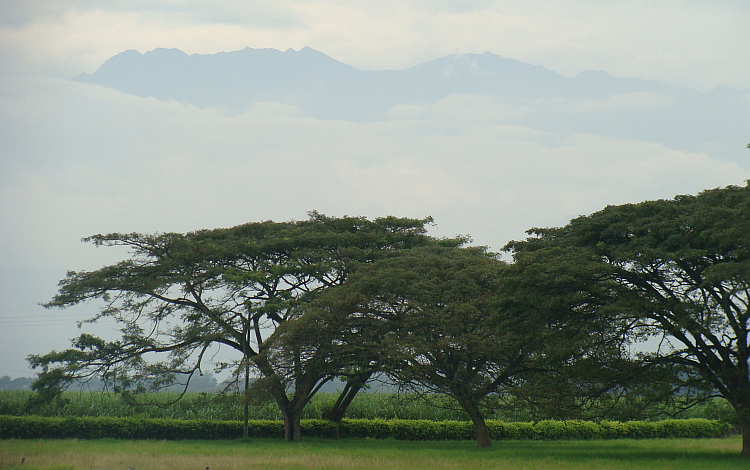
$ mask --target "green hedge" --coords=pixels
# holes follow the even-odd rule
[[[243,423],[236,421],[181,420],[137,418],[74,417],[0,416],[0,439],[61,438],[97,439],[102,438],[133,439],[234,439],[243,436]],[[569,439],[664,438],[678,437],[701,438],[725,436],[730,430],[730,425],[720,421],[701,419],[686,419],[651,422],[635,421],[630,422],[542,421],[535,423],[508,423],[497,421],[487,421],[491,439],[533,439],[544,440]],[[392,438],[404,440],[467,440],[476,438],[471,422],[457,421],[389,420],[369,420],[343,420],[339,431],[341,437],[360,438]],[[283,438],[283,426],[281,421],[250,421],[248,436],[256,438]],[[321,420],[302,420],[302,436],[330,438],[336,436],[336,424]]]

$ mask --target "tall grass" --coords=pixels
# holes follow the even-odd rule
[[[27,413],[23,409],[32,392],[0,390],[0,414],[11,415],[33,414],[43,416],[97,416],[120,417],[139,416],[151,418],[227,420],[240,420],[243,415],[243,404],[241,395],[216,395],[203,393],[187,394],[180,400],[171,404],[179,395],[175,393],[164,392],[149,394],[144,397],[151,404],[139,405],[128,403],[118,394],[103,392],[85,392],[73,391],[65,392],[60,400],[46,404]],[[461,411],[440,408],[418,400],[387,394],[361,394],[352,402],[346,416],[353,419],[423,419],[439,421],[446,420],[465,420],[469,418]],[[317,395],[305,409],[303,419],[319,419],[324,409],[333,404],[338,396],[334,393],[322,393]],[[281,416],[275,403],[270,402],[260,406],[250,406],[249,419],[263,419],[280,420]]]
[[[151,405],[136,405],[128,403],[118,394],[103,392],[75,391],[65,392],[60,400],[45,405],[30,412],[25,412],[24,407],[32,392],[0,390],[0,414],[9,415],[33,414],[43,416],[95,416],[122,417],[138,416],[150,418],[226,420],[240,420],[243,415],[242,395],[218,395],[201,393],[187,394],[183,399],[171,404],[178,397],[176,393],[162,392],[145,395]],[[347,411],[346,417],[352,419],[423,419],[436,421],[453,420],[468,420],[468,416],[461,410],[436,405],[451,405],[438,397],[433,404],[407,395],[396,395],[384,393],[366,393],[357,396]],[[682,412],[678,417],[715,419],[731,421],[736,414],[725,400],[717,399]],[[338,396],[334,393],[322,393],[317,395],[305,409],[303,420],[320,418],[323,410],[334,402]],[[281,416],[275,403],[270,402],[260,406],[250,406],[250,419],[263,419],[280,420]],[[500,414],[488,414],[488,418],[519,422],[535,421],[539,419],[523,409],[505,411]]]

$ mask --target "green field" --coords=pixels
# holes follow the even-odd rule
[[[8,468],[29,469],[163,469],[326,469],[542,469],[726,469],[748,468],[747,460],[740,457],[741,441],[737,436],[723,439],[693,439],[558,441],[495,441],[491,449],[479,450],[473,441],[401,441],[392,439],[376,440],[324,440],[307,438],[297,444],[267,439],[222,441],[14,440],[0,440],[0,470]],[[49,404],[34,413],[49,416],[133,416],[190,419],[236,420],[242,415],[241,398],[237,396],[216,397],[203,394],[190,395],[176,405],[165,407],[140,407],[127,404],[116,394],[66,392],[62,402]],[[389,418],[442,420],[464,418],[459,412],[433,407],[418,401],[404,402],[393,395],[363,394],[356,399],[347,416],[351,418]],[[731,419],[732,412],[722,400],[692,409],[685,417]],[[28,392],[4,392],[0,393],[0,414],[21,414]],[[278,419],[276,406],[269,405],[251,409],[251,419]],[[315,418],[334,395],[320,394],[307,410],[307,416]],[[521,409],[515,417],[517,421],[528,420],[528,414]],[[173,399],[174,395],[158,394],[151,397],[163,401]]]
[[[233,394],[219,395],[200,393],[188,393],[178,402],[165,406],[138,406],[125,403],[120,395],[114,393],[69,391],[63,393],[63,400],[47,404],[33,410],[33,414],[43,416],[94,416],[126,417],[137,416],[153,418],[182,419],[239,420],[243,415],[242,395]],[[349,408],[346,417],[353,419],[424,419],[437,421],[450,420],[468,420],[468,416],[456,406],[451,409],[432,406],[422,400],[415,400],[404,396],[400,397],[390,394],[363,394],[357,396]],[[33,392],[23,391],[0,390],[0,415],[22,415],[25,403]],[[318,393],[305,408],[302,419],[320,419],[323,409],[337,401],[338,393]],[[273,401],[262,405],[250,407],[250,419],[281,420],[281,415],[277,406]],[[170,403],[178,397],[177,393],[160,392],[138,397],[154,403]]]
[[[720,439],[686,439],[591,441],[510,441],[496,442],[491,449],[478,449],[473,442],[409,442],[390,440],[346,440],[336,441],[311,439],[296,443],[287,443],[275,440],[199,441],[29,440],[0,440],[0,468],[35,469],[151,469],[164,470],[209,469],[404,469],[413,470],[462,469],[597,469],[639,469],[712,470],[748,468],[748,460],[740,456],[741,440],[737,438]]]
[[[50,403],[34,410],[33,414],[43,416],[92,416],[127,417],[136,416],[152,418],[226,420],[240,420],[243,415],[242,397],[238,395],[216,395],[200,393],[187,394],[183,399],[169,406],[137,406],[125,403],[120,395],[112,393],[68,391],[64,393],[62,401]],[[362,393],[355,398],[347,412],[346,417],[352,419],[423,419],[435,421],[453,420],[464,421],[469,417],[454,404],[451,410],[451,403],[442,397],[436,398],[435,405],[441,402],[449,408],[436,406],[410,396],[379,393]],[[716,399],[691,408],[674,417],[681,418],[700,418],[732,421],[736,414],[726,400]],[[31,392],[0,390],[0,415],[21,415]],[[528,410],[511,408],[506,410],[487,414],[487,419],[497,419],[509,422],[526,422],[552,418],[544,415],[538,415]],[[324,409],[336,401],[337,393],[320,393],[314,397],[303,413],[302,419],[319,419]],[[281,420],[280,412],[274,402],[250,408],[250,419]],[[176,399],[178,394],[161,392],[147,394],[146,398],[157,403],[167,403]],[[598,421],[602,417],[585,413],[579,418]],[[671,416],[663,415],[654,418],[661,419]]]

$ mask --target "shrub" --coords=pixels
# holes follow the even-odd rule
[[[101,438],[174,440],[179,439],[234,439],[243,436],[243,423],[236,421],[187,420],[141,418],[77,417],[0,416],[0,438],[36,439],[64,438],[97,439]],[[703,419],[667,420],[655,422],[634,421],[625,423],[604,421],[598,424],[590,421],[541,421],[537,423],[506,423],[498,421],[487,421],[491,439],[536,439],[545,440],[564,439],[669,438],[674,437],[701,438],[725,436],[731,428],[728,423]],[[470,440],[475,438],[474,425],[466,421],[391,420],[374,419],[370,420],[343,420],[340,429],[341,437],[382,439],[391,437],[402,440]],[[273,420],[255,420],[249,422],[249,438],[282,438],[284,434],[282,422]],[[336,436],[336,423],[320,420],[302,420],[302,436],[328,438]]]

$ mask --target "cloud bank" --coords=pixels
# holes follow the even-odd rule
[[[307,1],[249,2],[136,1],[132,2],[6,0],[0,10],[0,254],[0,267],[1,375],[29,375],[23,357],[67,347],[67,339],[80,333],[74,324],[95,310],[95,304],[75,311],[47,311],[38,305],[54,296],[57,282],[70,269],[94,269],[127,256],[116,249],[96,249],[78,240],[94,233],[183,231],[230,226],[250,221],[303,219],[311,209],[330,215],[435,217],[434,236],[470,234],[476,242],[496,250],[531,227],[563,225],[571,218],[614,204],[661,198],[732,184],[743,184],[750,176],[750,160],[728,159],[714,152],[682,151],[665,144],[586,133],[551,133],[517,123],[544,107],[570,119],[611,110],[658,110],[670,104],[667,97],[651,93],[614,95],[598,100],[542,102],[509,105],[478,95],[451,95],[432,103],[407,103],[392,107],[384,120],[364,123],[312,119],[291,106],[263,102],[238,115],[134,96],[68,80],[82,72],[92,72],[106,59],[129,48],[144,52],[160,47],[177,47],[188,53],[208,53],[254,47],[293,48],[312,47],[360,69],[404,68],[448,54],[490,51],[573,76],[593,68],[615,75],[659,79],[673,85],[709,90],[719,85],[750,88],[750,13],[744,1],[698,2],[552,2],[386,0],[382,2]],[[113,334],[106,324],[99,334]]]

